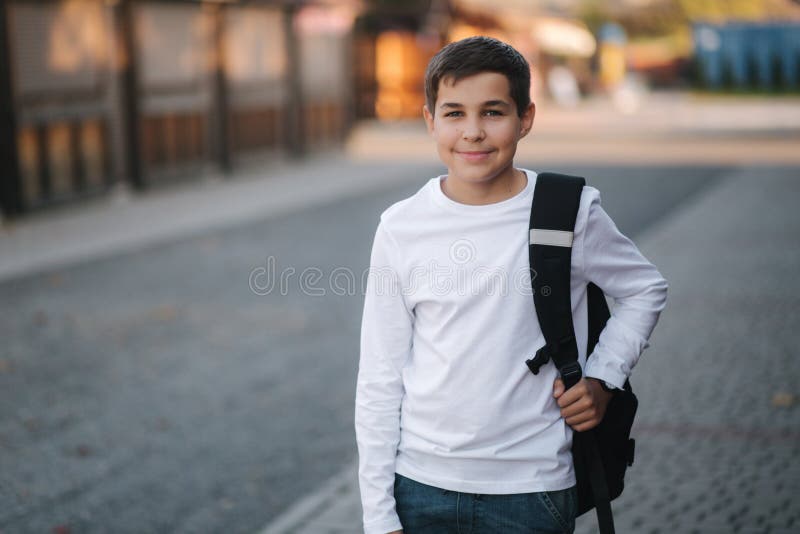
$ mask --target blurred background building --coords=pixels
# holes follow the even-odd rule
[[[115,186],[141,189],[217,173],[228,176],[233,168],[339,147],[356,121],[419,118],[424,99],[422,81],[427,61],[444,43],[477,34],[496,36],[514,45],[529,59],[534,73],[533,96],[571,107],[589,94],[615,95],[644,88],[690,88],[717,91],[797,92],[800,73],[800,4],[790,0],[509,0],[501,2],[476,0],[10,0],[0,3],[0,203],[5,217],[105,193]]]
[[[122,181],[138,188],[201,175],[209,169],[226,171],[253,156],[285,152],[296,154],[342,140],[352,116],[352,81],[350,53],[355,8],[347,2],[257,2],[89,0],[15,1],[2,3],[2,71],[3,199],[4,212],[12,214],[108,190],[109,185]]]

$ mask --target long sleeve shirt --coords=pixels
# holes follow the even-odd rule
[[[528,255],[528,226],[536,174],[526,170],[528,182],[524,190],[509,199],[489,205],[463,205],[443,194],[440,177],[431,179],[419,192],[384,211],[375,235],[367,281],[361,336],[361,349],[356,398],[355,423],[359,455],[359,477],[366,534],[383,534],[401,528],[393,495],[395,473],[444,489],[481,494],[519,493],[565,489],[575,484],[571,453],[572,432],[561,416],[552,392],[557,369],[549,364],[534,376],[524,364],[545,342],[537,320],[532,297]],[[667,283],[657,270],[619,230],[601,207],[597,189],[584,187],[576,222],[571,260],[571,299],[575,331],[584,374],[621,388],[641,354],[665,304]],[[591,356],[586,356],[587,324],[586,283],[593,282],[614,300],[613,312]]]

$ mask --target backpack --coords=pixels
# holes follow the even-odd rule
[[[572,238],[582,190],[585,182],[584,178],[551,173],[542,173],[537,176],[529,228],[529,254],[534,302],[537,315],[546,343],[527,364],[533,374],[538,374],[539,368],[552,358],[567,389],[577,383],[582,376],[574,330],[570,294],[570,275]],[[629,437],[638,402],[627,380],[623,390],[617,390],[609,403],[603,419],[599,425],[588,431],[573,433],[572,451],[577,483],[579,516],[595,507],[601,534],[614,534],[614,528],[610,502],[623,492],[625,468],[633,464],[635,441]],[[588,330],[587,357],[591,354],[610,315],[604,294],[598,286],[589,283],[587,288],[588,310]]]

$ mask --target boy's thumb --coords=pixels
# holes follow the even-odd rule
[[[563,381],[559,378],[555,378],[557,379],[554,381],[553,392],[553,396],[556,398],[560,397],[561,395],[564,391],[564,385]]]

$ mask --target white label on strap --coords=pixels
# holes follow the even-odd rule
[[[573,242],[573,232],[566,231],[539,229],[530,229],[529,242],[532,245],[543,245],[565,247],[571,247]]]

